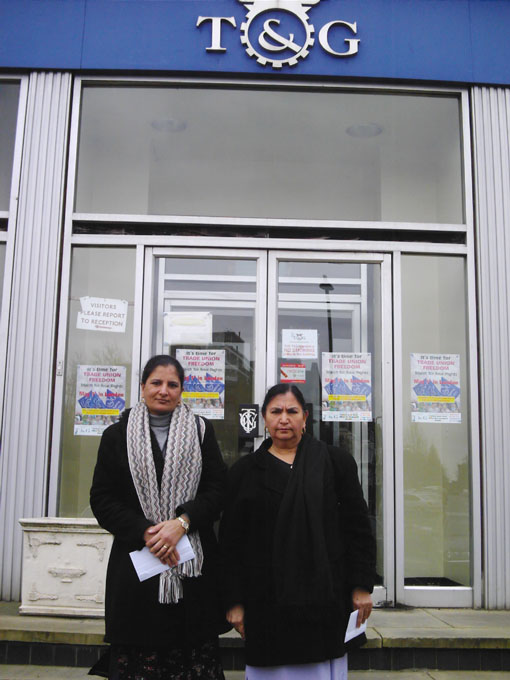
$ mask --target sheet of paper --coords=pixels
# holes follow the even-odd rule
[[[170,568],[168,565],[164,564],[154,555],[150,551],[146,546],[142,550],[130,552],[130,556],[140,581],[143,581],[163,572]],[[179,541],[176,546],[180,557],[179,564],[194,558],[195,555],[186,533]]]
[[[357,636],[365,632],[367,627],[367,622],[363,623],[358,629],[356,626],[358,611],[354,610],[350,615],[346,632],[344,642],[347,642]]]

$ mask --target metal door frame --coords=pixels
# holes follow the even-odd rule
[[[391,254],[342,252],[319,252],[284,250],[268,250],[268,274],[267,363],[266,382],[268,387],[274,383],[274,378],[277,374],[278,261],[353,262],[381,265],[380,291],[381,295],[381,390],[385,397],[382,401],[383,429],[383,505],[384,585],[375,587],[373,596],[374,604],[379,605],[395,602],[395,542],[393,428],[393,348],[392,321],[392,283]]]
[[[254,334],[255,344],[254,401],[261,404],[265,393],[265,374],[264,370],[265,360],[266,343],[267,267],[267,250],[252,249],[234,250],[227,248],[173,247],[147,247],[145,253],[144,294],[141,339],[141,366],[152,354],[153,313],[154,309],[153,300],[157,270],[156,260],[165,257],[193,257],[211,259],[233,259],[256,260],[257,264],[256,277],[256,296],[254,304],[254,318],[255,327]]]

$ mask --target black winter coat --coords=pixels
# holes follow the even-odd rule
[[[226,622],[218,593],[219,567],[218,543],[212,526],[222,511],[226,488],[226,467],[222,459],[212,426],[207,420],[202,445],[202,472],[196,497],[177,508],[177,514],[186,513],[190,519],[190,532],[199,531],[204,557],[201,577],[183,579],[184,597],[176,604],[159,604],[158,599],[159,577],[155,576],[143,582],[139,581],[128,552],[144,548],[143,532],[153,524],[143,514],[131,476],[127,454],[126,435],[128,411],[125,411],[119,422],[106,429],[102,435],[90,495],[91,507],[100,525],[115,536],[108,566],[106,584],[106,642],[155,647],[179,646],[198,644],[231,628]],[[152,445],[157,477],[160,485],[164,459],[153,434]]]
[[[220,542],[222,550],[224,595],[227,609],[236,604],[242,604],[245,609],[246,663],[255,666],[267,666],[314,663],[342,656],[349,648],[343,643],[348,616],[352,609],[351,595],[354,587],[361,587],[372,593],[375,574],[375,544],[361,487],[358,479],[356,463],[352,456],[336,447],[328,446],[334,474],[337,506],[326,512],[323,520],[326,524],[337,513],[339,535],[339,552],[344,558],[331,567],[340,590],[345,593],[344,602],[334,614],[326,617],[319,622],[302,620],[282,620],[277,611],[272,560],[273,543],[276,520],[290,472],[289,466],[268,453],[266,441],[257,451],[242,458],[230,468],[228,498],[220,528]],[[357,647],[365,638],[361,636],[352,641]]]

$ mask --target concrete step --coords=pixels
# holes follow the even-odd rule
[[[349,671],[349,680],[509,680],[510,672],[470,671],[439,671]],[[58,667],[22,665],[0,665],[0,680],[91,680],[93,676],[87,675],[88,670],[83,668],[69,667],[62,666]],[[244,671],[225,671],[226,680],[244,680]]]
[[[375,610],[370,618],[367,632],[368,642],[364,648],[350,654],[349,665],[351,671],[375,671],[378,675],[366,676],[384,678],[383,672],[425,669],[429,674],[437,671],[506,671],[510,671],[510,611],[495,611],[456,609],[414,609],[410,610]],[[18,615],[18,603],[0,603],[0,665],[56,666],[90,668],[104,651],[104,620],[88,619]],[[244,667],[244,651],[243,642],[236,633],[231,632],[220,639],[224,668],[230,671],[241,671]]]

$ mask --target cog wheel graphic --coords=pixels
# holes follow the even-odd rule
[[[297,17],[301,22],[305,30],[306,37],[303,45],[299,52],[288,58],[282,59],[274,59],[263,55],[255,49],[250,39],[249,34],[251,24],[254,19],[261,14],[268,11],[267,2],[257,8],[257,1],[253,5],[246,15],[246,20],[240,25],[240,38],[241,42],[245,47],[246,53],[251,57],[255,58],[260,65],[265,66],[269,63],[275,69],[281,69],[283,65],[294,66],[298,63],[299,59],[304,59],[309,53],[310,48],[314,45],[315,40],[313,36],[315,31],[314,26],[308,22],[308,8],[301,7],[290,10],[286,8],[285,11]],[[281,8],[273,8],[276,10]]]

